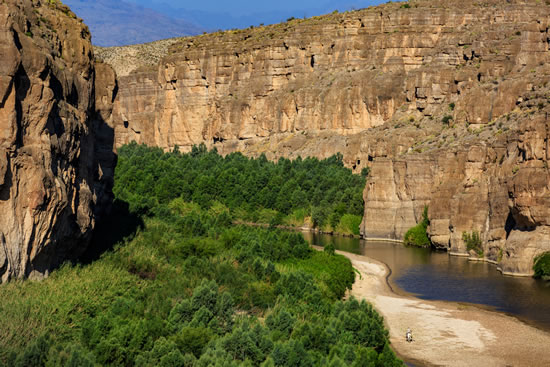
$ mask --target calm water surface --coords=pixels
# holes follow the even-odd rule
[[[304,233],[305,237],[310,243],[321,246],[332,241],[336,249],[368,256],[386,264],[391,268],[390,285],[427,300],[442,300],[473,303],[488,306],[496,310],[511,314],[550,332],[550,282],[541,281],[530,278],[520,278],[503,276],[496,269],[495,265],[479,262],[471,262],[464,258],[451,256],[444,252],[435,252],[428,249],[407,248],[400,244],[381,242],[371,242],[345,237]]]

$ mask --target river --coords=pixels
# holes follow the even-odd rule
[[[550,331],[550,282],[535,279],[504,276],[497,270],[495,265],[482,262],[472,262],[462,257],[451,256],[444,252],[437,252],[429,249],[409,248],[397,243],[366,241],[354,238],[317,234],[308,232],[303,235],[310,243],[320,246],[332,242],[336,249],[370,257],[386,264],[392,271],[389,281],[394,291],[412,294],[422,299],[451,301],[478,304],[502,312],[508,313],[544,330]]]

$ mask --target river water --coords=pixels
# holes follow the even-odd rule
[[[364,241],[359,239],[310,233],[303,234],[310,243],[321,246],[331,242],[338,250],[364,255],[385,263],[392,271],[389,281],[394,290],[412,294],[422,299],[452,301],[478,304],[513,315],[539,328],[550,331],[550,282],[526,278],[503,276],[494,265],[482,262],[472,262],[462,257],[449,256],[446,252],[438,252],[427,249],[409,248],[397,243]]]

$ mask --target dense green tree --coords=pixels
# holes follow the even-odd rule
[[[264,155],[257,159],[248,158],[239,153],[232,153],[223,158],[215,151],[208,151],[205,145],[195,146],[188,155],[177,152],[165,153],[158,149],[132,143],[120,149],[114,191],[119,198],[128,202],[133,213],[150,213],[159,204],[166,204],[179,196],[186,202],[195,202],[205,209],[217,201],[233,210],[242,209],[238,218],[248,221],[258,221],[258,212],[264,209],[272,209],[286,216],[298,209],[304,209],[307,216],[311,216],[314,225],[321,227],[330,224],[334,230],[345,213],[362,217],[363,205],[362,193],[366,179],[358,175],[353,175],[351,170],[344,168],[341,154],[322,160],[311,158],[303,159],[299,157],[293,161],[282,157],[276,162],[268,162]],[[266,223],[276,224],[269,218]]]
[[[252,160],[236,152],[223,157],[202,145],[185,154],[132,144],[121,148],[115,187],[117,216],[136,216],[141,225],[90,265],[65,265],[37,287],[33,282],[12,283],[0,290],[4,302],[0,316],[4,338],[0,338],[0,365],[19,366],[172,366],[193,367],[350,365],[355,366],[402,366],[388,346],[388,336],[381,317],[365,301],[341,300],[355,280],[351,261],[329,249],[325,252],[313,251],[300,233],[284,231],[273,227],[289,218],[300,221],[310,214],[318,226],[327,225],[332,218],[334,226],[341,229],[347,222],[357,226],[363,204],[356,200],[363,190],[364,179],[344,168],[341,154],[322,161],[312,158],[268,162],[264,155]],[[235,219],[246,220],[254,216],[272,224],[271,229],[234,224]]]

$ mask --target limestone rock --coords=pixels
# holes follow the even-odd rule
[[[463,0],[410,0],[408,9],[397,3],[258,28],[224,32],[183,39],[174,43],[156,65],[139,65],[119,79],[119,92],[111,113],[117,146],[133,141],[170,149],[177,146],[184,151],[202,142],[224,154],[237,151],[253,156],[264,154],[269,158],[311,156],[323,158],[341,151],[345,164],[357,172],[369,165],[372,172],[365,190],[365,213],[362,228],[363,236],[401,238],[407,229],[419,222],[424,206],[429,205],[429,233],[434,245],[467,256],[461,233],[477,231],[482,235],[484,258],[498,262],[503,271],[519,274],[530,274],[533,257],[549,248],[548,226],[550,195],[548,169],[548,106],[550,94],[550,5],[540,0]],[[118,67],[127,66],[122,56],[109,52],[109,62]]]
[[[239,145],[239,141],[258,141],[276,134],[294,134],[329,131],[334,135],[347,136],[394,121],[401,112],[417,113],[417,118],[447,114],[455,121],[481,126],[514,109],[517,99],[530,87],[527,78],[519,77],[547,61],[550,17],[547,4],[533,1],[486,1],[482,7],[477,1],[420,0],[411,2],[411,8],[401,8],[399,3],[387,4],[358,11],[334,14],[259,28],[223,32],[181,39],[167,49],[166,44],[135,46],[123,50],[103,49],[102,53],[120,72],[120,91],[115,108],[117,146],[133,140],[170,149],[176,145],[185,150],[198,143]],[[161,51],[166,53],[154,67],[149,61],[159,59]],[[128,73],[129,65],[135,65],[136,70]],[[452,103],[454,107],[452,111],[446,107]]]
[[[427,148],[427,152],[395,158],[375,161],[372,167],[372,174],[365,190],[365,213],[361,232],[368,237],[402,238],[406,230],[421,220],[422,207],[428,204],[430,224],[428,232],[434,245],[454,253],[467,256],[468,252],[462,239],[462,233],[478,231],[481,235],[484,258],[496,262],[505,274],[532,275],[533,258],[550,249],[550,186],[549,155],[550,121],[548,117],[549,107],[535,110],[523,107],[507,122],[508,117],[497,120],[493,126],[480,133],[464,133],[457,145],[444,148]],[[496,128],[507,123],[511,127],[505,134]],[[550,91],[545,89],[541,93],[546,96]]]
[[[57,2],[47,2],[36,0],[5,0],[0,3],[0,139],[0,281],[29,276],[37,278],[47,275],[50,269],[68,258],[78,255],[86,248],[91,231],[102,210],[95,204],[110,202],[114,156],[112,149],[113,138],[101,132],[107,123],[95,109],[95,86],[96,76],[88,28],[65,6]]]

